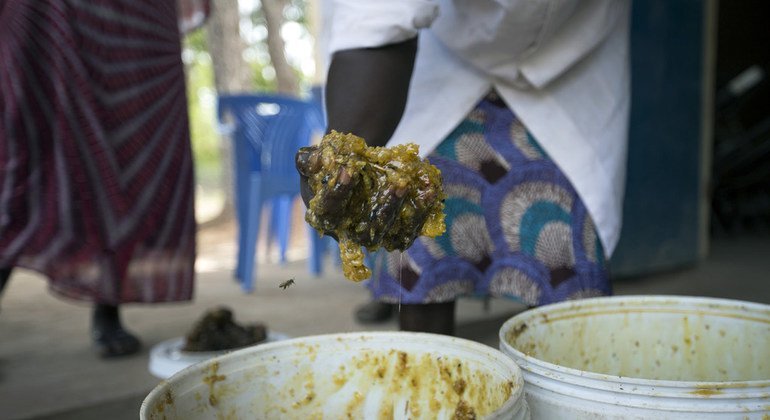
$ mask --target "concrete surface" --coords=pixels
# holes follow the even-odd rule
[[[233,226],[200,232],[197,288],[196,299],[190,303],[179,304],[127,306],[124,313],[125,324],[140,336],[145,346],[140,355],[121,360],[105,361],[94,357],[87,334],[90,314],[88,305],[59,299],[48,293],[43,278],[29,271],[19,271],[14,274],[3,298],[0,316],[0,419],[136,419],[142,399],[160,381],[147,372],[149,349],[161,341],[182,335],[206,309],[222,304],[230,306],[239,322],[265,322],[269,328],[295,336],[348,331],[397,329],[394,322],[373,326],[358,325],[351,316],[354,307],[368,299],[364,287],[344,280],[336,268],[327,269],[324,276],[317,278],[309,276],[304,259],[283,266],[262,261],[258,268],[256,293],[244,295],[231,277],[235,251]],[[670,294],[724,297],[770,303],[770,289],[767,275],[770,271],[770,237],[714,240],[710,257],[697,267],[649,277],[617,280],[615,286],[616,294]],[[497,347],[497,330],[502,322],[524,308],[510,302],[493,300],[487,312],[479,300],[462,300],[458,307],[458,335]],[[285,291],[278,288],[278,283],[293,277],[297,284]]]

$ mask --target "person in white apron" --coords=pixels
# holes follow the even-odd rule
[[[455,302],[460,296],[491,296],[512,298],[531,306],[612,293],[606,263],[619,239],[625,173],[630,86],[628,44],[630,1],[609,0],[536,1],[532,0],[439,1],[417,0],[336,0],[331,5],[328,40],[331,57],[325,94],[329,129],[361,135],[372,146],[417,142],[421,153],[441,170],[446,194],[447,233],[434,239],[421,237],[404,253],[378,254],[369,286],[376,301],[359,312],[363,318],[387,314],[388,303],[401,303],[400,329],[453,334]]]

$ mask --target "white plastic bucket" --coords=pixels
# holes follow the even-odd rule
[[[525,394],[534,419],[710,419],[715,418],[770,419],[770,306],[733,300],[667,296],[629,296],[586,299],[549,305],[521,313],[507,321],[500,330],[500,348],[521,366],[525,381]]]
[[[529,412],[523,397],[523,381],[520,370],[512,360],[497,350],[471,341],[445,336],[403,332],[380,332],[312,336],[265,344],[227,354],[187,368],[156,387],[142,403],[140,419],[255,419],[290,418],[305,419],[376,418],[447,419],[462,413],[497,419],[529,419]]]

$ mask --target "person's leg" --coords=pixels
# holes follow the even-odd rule
[[[0,296],[1,296],[6,285],[9,279],[13,269],[11,268],[0,268]]]
[[[97,353],[102,357],[114,357],[131,355],[138,352],[141,346],[140,342],[135,336],[124,329],[120,320],[119,307],[114,305],[95,303],[93,308],[92,329],[92,334]]]
[[[0,268],[0,298],[2,298],[2,295],[5,287],[10,277],[12,271],[12,267],[8,268]]]
[[[388,321],[393,316],[395,305],[390,303],[381,302],[376,300],[371,301],[361,305],[356,308],[355,317],[357,321],[365,324],[374,323],[378,323]]]
[[[396,305],[379,300],[372,294],[368,302],[357,306],[354,312],[355,319],[359,322],[365,324],[371,324],[380,323],[388,321],[393,317],[395,313],[394,309]],[[367,254],[366,262],[368,266],[373,267],[373,275],[378,278],[380,274],[378,272],[382,267],[382,258],[386,258],[382,252]],[[373,292],[371,282],[367,286],[371,292]]]
[[[402,304],[399,315],[399,330],[406,331],[423,332],[450,335],[454,335],[455,323],[455,301],[450,302],[426,304]]]

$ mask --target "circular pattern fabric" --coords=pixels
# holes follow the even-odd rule
[[[534,306],[570,299],[604,295],[611,293],[602,246],[593,223],[575,190],[565,176],[514,114],[493,94],[479,103],[428,158],[441,170],[446,194],[445,208],[447,229],[445,234],[436,238],[420,237],[407,252],[380,252],[374,255],[374,275],[368,284],[376,299],[387,302],[413,304],[448,302],[463,296],[488,296],[509,298]]]

